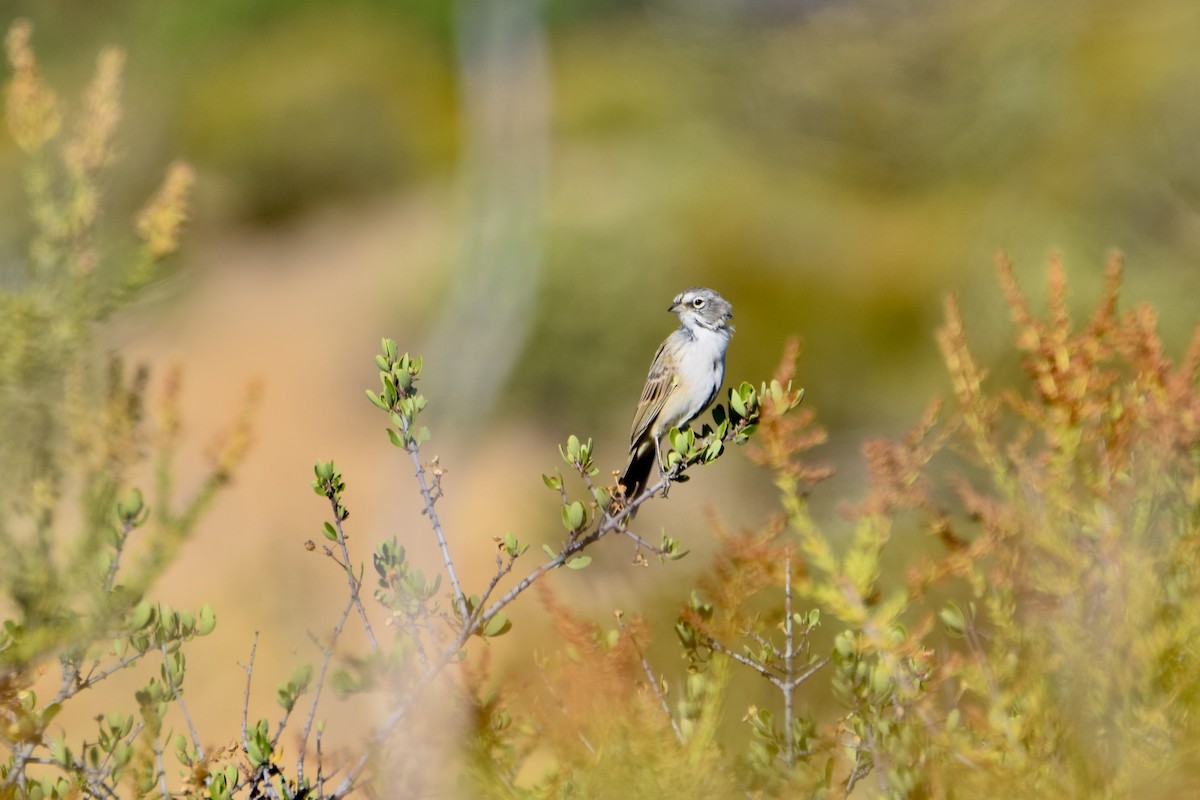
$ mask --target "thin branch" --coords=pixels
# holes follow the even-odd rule
[[[680,727],[671,712],[664,693],[655,677],[645,654],[631,635],[631,640],[635,649],[638,653],[641,665],[651,689],[656,697],[663,712],[669,722],[677,740],[681,745],[685,744],[685,738]],[[623,613],[617,612],[616,616],[619,628],[624,631]]]
[[[312,693],[312,703],[308,708],[308,715],[305,719],[304,730],[300,737],[300,753],[296,762],[296,782],[304,784],[304,761],[305,753],[308,749],[308,736],[312,731],[313,720],[317,719],[317,705],[320,699],[320,693],[325,685],[325,675],[329,673],[329,665],[334,659],[334,649],[342,635],[342,629],[350,615],[354,603],[352,599],[342,610],[342,615],[334,627],[334,635],[329,640],[329,646],[325,646],[320,664],[320,671],[317,675],[317,684]],[[317,736],[317,769],[318,781],[320,774],[320,733],[318,729]]]
[[[781,678],[768,666],[760,663],[742,654],[728,648],[717,640],[702,634],[705,645],[714,651],[725,655],[757,672],[782,691],[789,688],[795,688],[804,682],[829,662],[830,658],[827,656],[814,662],[801,674],[793,678]]]
[[[565,703],[544,670],[539,668],[538,671],[547,689],[556,702],[564,718],[570,719],[571,717]],[[597,751],[596,748],[586,735],[582,729],[576,731],[577,737],[589,752],[595,755]]]
[[[811,662],[810,666],[801,674],[791,679],[789,683],[793,688],[805,682],[830,661],[831,656],[826,656],[816,661]]]
[[[504,561],[498,551],[496,558],[497,570],[490,580],[481,597],[479,605],[482,607],[489,599],[500,580],[511,572],[519,554],[509,556],[507,562]]]
[[[93,666],[93,671],[75,685],[68,694],[64,695],[59,701],[64,700],[100,682],[116,672],[129,667],[150,653],[150,649],[142,651],[135,651],[124,657],[114,664],[99,673],[94,672],[95,666],[99,664],[98,660]]]
[[[323,733],[323,729],[318,728],[315,738],[315,742],[317,758],[317,775],[316,786],[317,790],[316,795],[317,798],[324,798],[325,794],[324,790],[325,776],[323,768],[323,753],[322,749]]]
[[[292,709],[285,708],[283,713],[278,723],[275,734],[271,738],[270,743],[273,751],[277,748],[278,742],[285,729],[295,705],[293,702]]]
[[[625,528],[620,528],[618,532],[631,539],[640,547],[644,547],[656,555],[663,556],[667,554],[666,550],[658,546],[651,544],[633,532]]]
[[[853,791],[854,787],[859,780],[869,774],[871,767],[870,763],[860,758],[860,752],[855,750],[855,764],[853,769],[846,782],[846,792],[847,796]]]
[[[165,764],[163,758],[163,749],[161,739],[156,736],[152,746],[154,754],[154,761],[156,769],[158,773],[157,779],[160,786],[161,796],[166,800],[170,797],[169,787],[165,770]]]
[[[305,756],[307,748],[307,742],[313,726],[320,698],[328,670],[332,660],[334,649],[354,605],[353,598],[345,607],[339,620],[335,627],[328,645],[322,648],[323,652],[322,662],[313,695],[298,749],[297,772],[297,783],[303,785]],[[318,775],[320,775],[320,731],[317,736],[318,758]]]
[[[78,660],[68,655],[59,658],[62,678],[59,690],[51,704],[60,703],[79,691],[75,687],[79,685],[80,666]]]
[[[250,700],[250,693],[252,674],[256,653],[258,639],[259,633],[256,630],[248,663],[244,668],[247,674],[246,687],[245,686],[242,714],[242,742],[243,746],[247,751],[249,750],[248,729],[248,711]]]
[[[790,767],[794,765],[795,753],[792,733],[793,697],[795,685],[790,683],[792,678],[795,652],[792,604],[792,590],[790,570],[791,560],[791,552],[789,548],[785,563],[785,632],[786,650],[784,654],[785,673],[789,680],[788,686],[781,688],[784,698],[784,726],[783,730],[785,742],[785,763]]]
[[[787,682],[778,676],[767,666],[734,650],[729,649],[716,639],[703,635],[705,645],[715,652],[720,653],[730,658],[760,674],[778,688],[783,690]]]
[[[120,558],[128,536],[134,528],[132,521],[126,519],[123,523],[121,532],[115,547],[113,557],[108,567],[104,582],[103,594],[107,595],[111,594],[113,587],[116,575],[119,569]]]
[[[409,454],[414,466],[416,477],[424,504],[423,512],[428,516],[442,554],[444,566],[455,596],[455,602],[464,618],[469,617],[466,599],[460,584],[443,530],[435,508],[436,499],[432,495],[426,477],[425,470],[420,458],[418,445],[412,435],[411,428],[411,420],[403,414],[399,414],[404,436],[405,449]]]
[[[782,658],[784,653],[778,649],[770,639],[752,630],[745,630],[742,635],[755,641],[761,647],[770,650],[773,655],[778,658]]]
[[[353,604],[357,608],[370,644],[373,650],[379,652],[379,647],[366,611],[361,599],[361,575],[356,577],[351,565],[346,538],[342,524],[342,513],[337,499],[333,496],[329,496],[333,511],[338,543],[342,553],[342,566],[345,570]]]
[[[89,776],[88,787],[94,795],[98,796],[98,792],[102,791],[106,796],[114,798],[118,796],[114,790],[110,788],[103,782],[111,777],[108,764],[112,759],[116,748],[109,751],[94,769],[88,769]],[[140,722],[132,726],[130,733],[125,739],[131,748],[145,726]]]
[[[198,756],[202,761],[204,757],[204,749],[197,730],[191,718],[182,695],[182,688],[175,685],[169,662],[169,655],[165,644],[159,647],[164,659],[163,675],[167,678],[168,686],[178,704]]]

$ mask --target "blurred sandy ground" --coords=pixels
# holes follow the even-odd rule
[[[335,565],[304,549],[328,511],[309,486],[313,461],[334,458],[347,476],[352,547],[365,560],[375,541],[395,533],[428,571],[439,566],[405,458],[385,441],[382,418],[361,394],[378,383],[372,359],[381,335],[433,356],[426,362],[434,437],[426,450],[448,468],[441,510],[466,585],[481,588],[492,568],[492,537],[510,531],[538,545],[560,535],[556,502],[537,476],[560,466],[555,445],[570,433],[595,437],[601,468],[620,468],[630,415],[654,348],[674,322],[662,309],[685,285],[712,284],[734,302],[738,332],[729,355],[729,380],[766,378],[788,334],[802,333],[801,382],[833,435],[823,454],[843,470],[815,501],[831,515],[858,483],[855,453],[864,436],[900,432],[945,385],[932,341],[944,291],[961,291],[970,333],[988,362],[1003,348],[1005,318],[990,268],[995,249],[1008,248],[1035,296],[1046,252],[1062,249],[1081,307],[1096,294],[1104,253],[1115,246],[1128,252],[1127,298],[1155,302],[1177,351],[1196,322],[1200,236],[1200,12],[1190,1],[974,3],[650,2],[602,8],[556,1],[514,17],[473,16],[482,5],[356,3],[214,3],[170,9],[133,0],[84,11],[77,4],[19,0],[16,11],[32,17],[47,73],[69,97],[103,43],[129,50],[125,161],[111,187],[117,228],[171,157],[188,159],[200,173],[193,226],[175,273],[106,332],[111,345],[157,366],[184,363],[186,441],[179,492],[201,471],[205,445],[234,413],[246,383],[260,378],[263,390],[250,459],[158,588],[160,598],[183,607],[212,601],[221,620],[215,634],[190,649],[189,702],[203,732],[234,731],[252,633],[261,630],[252,716],[277,714],[272,687],[316,654],[307,635],[327,635],[341,608],[345,584]],[[625,545],[607,541],[590,569],[553,578],[582,612],[603,620],[614,607],[651,616],[662,635],[706,556],[709,504],[736,524],[754,524],[770,512],[770,496],[736,452],[638,518],[652,540],[664,526],[695,552],[680,564],[637,570]],[[476,364],[494,374],[477,396],[451,365]],[[531,640],[512,637],[484,647],[523,659]],[[6,219],[21,218],[16,181],[0,192]],[[541,624],[529,602],[512,613],[526,631]],[[351,728],[363,707],[326,711]],[[14,169],[12,147],[4,142],[0,167]],[[680,666],[666,641],[663,669]],[[1012,359],[994,365],[1000,379],[1014,369]]]

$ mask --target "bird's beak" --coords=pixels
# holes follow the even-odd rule
[[[667,312],[677,312],[681,307],[681,303],[674,303],[668,307]]]

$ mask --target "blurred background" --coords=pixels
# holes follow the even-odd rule
[[[382,335],[425,357],[432,440],[424,451],[447,467],[441,508],[465,582],[480,588],[492,569],[492,537],[512,531],[525,540],[554,542],[561,534],[557,501],[538,476],[561,466],[555,445],[571,433],[593,438],[602,471],[622,468],[631,416],[655,347],[677,322],[664,309],[683,287],[709,284],[733,302],[737,332],[728,357],[727,382],[768,378],[790,334],[803,340],[798,377],[831,440],[817,455],[840,469],[813,501],[832,516],[861,483],[856,451],[865,437],[902,433],[933,395],[949,393],[933,338],[946,292],[959,293],[972,342],[998,382],[1015,369],[992,263],[998,249],[1010,252],[1025,287],[1040,298],[1047,255],[1062,252],[1080,310],[1096,298],[1107,252],[1126,254],[1125,303],[1151,302],[1177,355],[1197,322],[1200,269],[1200,6],[1189,0],[976,0],[641,0],[325,0],[158,2],[151,0],[4,0],[0,23],[28,17],[45,77],[65,98],[77,97],[105,45],[127,53],[120,163],[110,176],[107,223],[122,233],[173,158],[198,170],[191,225],[169,275],[106,329],[106,346],[162,369],[175,361],[185,365],[186,474],[200,475],[207,443],[231,419],[248,382],[261,379],[263,392],[250,459],[159,590],[175,605],[215,604],[221,627],[192,654],[217,684],[245,679],[241,667],[256,629],[264,687],[316,655],[307,635],[327,633],[340,609],[345,585],[335,566],[307,550],[329,509],[309,488],[314,460],[334,458],[347,476],[352,544],[364,559],[376,540],[395,534],[430,571],[438,565],[407,462],[385,439],[383,418],[362,396],[378,380],[372,359]],[[710,507],[732,526],[759,524],[773,509],[770,489],[736,451],[642,513],[637,524],[651,540],[664,528],[694,552],[670,567],[635,568],[623,543],[607,541],[590,569],[553,582],[579,610],[604,620],[614,607],[649,617],[664,634],[710,548]],[[21,259],[26,227],[17,149],[0,136],[0,259]],[[240,695],[219,690],[193,710],[200,723],[225,729],[240,712]],[[663,670],[682,668],[664,635]],[[536,626],[535,601],[512,615]]]

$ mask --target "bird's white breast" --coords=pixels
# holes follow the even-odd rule
[[[697,325],[689,329],[678,331],[677,335],[688,338],[676,352],[677,378],[687,388],[678,393],[679,402],[670,404],[672,408],[664,410],[662,430],[680,425],[696,416],[710,403],[723,382],[724,372],[724,359],[730,336],[727,330],[716,331]]]

